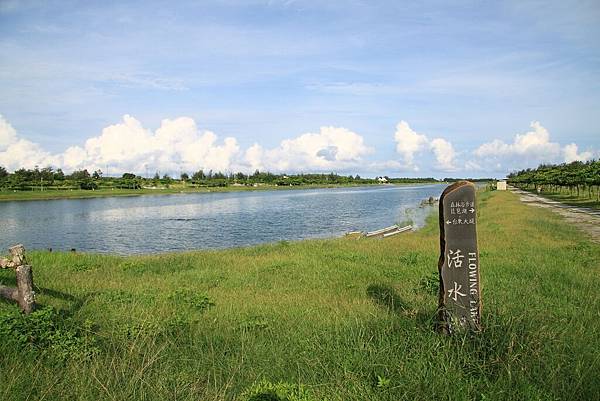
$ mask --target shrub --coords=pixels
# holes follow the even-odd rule
[[[56,310],[51,307],[45,307],[35,311],[28,315],[21,314],[16,310],[0,311],[0,346],[15,347],[21,350],[28,350],[64,361],[71,358],[80,359],[91,359],[98,351],[95,337],[92,333],[92,323],[87,321],[80,327],[76,326],[74,322],[69,319],[63,319]]]

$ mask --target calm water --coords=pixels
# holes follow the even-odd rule
[[[56,250],[76,249],[80,251],[128,254],[242,246],[273,241],[339,236],[349,231],[377,229],[410,219],[418,225],[422,223],[432,207],[418,208],[420,201],[430,196],[439,197],[445,185],[435,184],[422,186],[387,186],[352,188],[189,194],[86,199],[9,202],[0,202],[0,249],[4,250],[13,244],[22,243],[29,249],[52,248]]]

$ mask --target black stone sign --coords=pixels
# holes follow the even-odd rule
[[[475,187],[471,182],[461,181],[454,184],[445,189],[440,198],[439,207],[440,223],[440,257],[438,265],[440,281],[439,294],[439,313],[438,318],[439,330],[447,334],[464,330],[481,331],[481,294],[479,264],[479,256],[477,242],[476,224],[477,208],[475,200]]]

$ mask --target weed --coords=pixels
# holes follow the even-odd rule
[[[439,272],[432,272],[427,276],[422,278],[419,283],[419,288],[426,293],[433,295],[437,295],[439,290]]]
[[[61,361],[72,358],[86,360],[91,358],[99,352],[92,330],[92,323],[88,319],[79,328],[71,319],[64,319],[51,307],[45,307],[37,310],[28,315],[19,314],[16,310],[2,311],[0,315],[0,337],[4,347],[10,344],[24,350],[30,350],[41,353]]]
[[[194,290],[190,289],[177,289],[169,295],[169,299],[179,304],[188,306],[199,312],[203,312],[216,304],[207,296],[203,294],[198,293]]]

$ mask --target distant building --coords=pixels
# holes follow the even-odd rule
[[[503,190],[501,191],[507,190],[507,182],[503,180],[497,182],[497,190]]]

